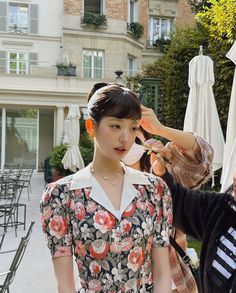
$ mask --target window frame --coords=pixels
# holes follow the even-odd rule
[[[94,79],[98,78],[99,79],[103,79],[104,77],[104,70],[105,58],[105,54],[104,50],[92,49],[83,49],[82,54],[82,77],[85,78]],[[84,53],[86,52],[90,52],[92,57],[91,62],[91,67],[84,67]],[[95,58],[97,53],[102,53],[102,67],[100,68],[95,68],[94,63],[95,65]],[[101,77],[96,77],[95,74],[95,70],[97,70],[100,69],[101,71]],[[86,77],[84,73],[85,68],[86,69],[89,70],[89,77]]]
[[[8,4],[8,27],[9,31],[13,31],[26,33],[30,32],[30,5],[26,3],[22,3],[10,2]],[[27,7],[27,27],[21,25],[21,19],[20,8],[22,8],[23,7]],[[13,6],[17,7],[17,12],[16,16],[17,20],[15,25],[15,23],[13,24],[11,24],[11,7],[13,7]],[[15,26],[16,25],[16,28]]]
[[[29,74],[29,54],[28,52],[18,51],[8,51],[7,54],[7,73],[10,74],[27,75]],[[11,60],[14,60],[12,59],[11,58],[11,54],[16,54],[17,58],[16,59],[16,72],[11,72]],[[27,59],[24,59],[25,66],[25,70],[24,72],[20,72],[20,63],[22,63],[22,60],[20,60],[20,54],[24,54],[26,58]]]
[[[157,39],[164,39],[160,36],[162,35],[162,24],[163,20],[167,20],[167,34],[170,34],[172,32],[173,26],[173,19],[169,17],[159,16],[149,16],[149,38],[151,46]],[[154,20],[158,20],[159,18],[159,32],[158,30],[159,37],[155,39],[154,38],[154,30],[153,28],[154,24]],[[165,39],[163,40],[169,39],[169,36],[167,36],[163,38]]]
[[[128,3],[128,23],[137,22],[138,22],[138,1],[136,0],[129,0]],[[131,3],[133,3],[133,19],[131,19]]]
[[[100,4],[100,12],[99,13],[100,15],[105,14],[105,0],[99,0],[101,1]],[[88,12],[92,13],[90,11],[86,11],[85,8],[85,0],[84,0],[84,4],[83,7],[84,13]]]
[[[127,62],[127,75],[132,76],[138,71],[138,58],[134,56],[130,55],[128,55]],[[130,62],[132,59],[132,68],[130,71]]]

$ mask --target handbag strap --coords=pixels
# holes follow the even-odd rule
[[[179,245],[171,235],[169,238],[170,239],[170,243],[175,249],[182,259],[184,263],[189,264],[187,265],[191,265],[191,260],[190,258],[185,252]]]

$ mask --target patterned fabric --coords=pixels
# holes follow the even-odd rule
[[[167,165],[167,169],[173,176],[176,182],[181,183],[184,187],[193,188],[198,188],[209,179],[212,174],[211,166],[213,158],[213,149],[204,139],[196,135],[196,142],[193,149],[184,150],[172,143],[168,143],[168,147],[172,150],[172,165]],[[169,249],[169,254],[172,280],[173,280],[176,287],[176,292],[181,293],[197,293],[198,291],[196,283],[188,265],[185,264],[171,245]],[[186,235],[179,230],[175,229],[172,229],[172,235],[183,250],[186,250],[187,244]]]
[[[78,268],[82,289],[78,292],[111,292],[115,293],[128,292],[152,292],[152,274],[151,257],[152,247],[163,247],[169,245],[169,232],[172,220],[172,210],[170,193],[164,181],[154,176],[135,171],[142,174],[148,179],[148,184],[132,184],[135,193],[132,200],[122,213],[120,220],[111,212],[92,198],[92,193],[97,185],[93,186],[94,178],[86,168],[55,183],[49,184],[43,195],[41,203],[41,210],[42,228],[46,235],[49,248],[53,257],[67,256],[74,254]],[[75,176],[82,182],[87,178],[79,178],[83,171],[89,179],[92,186],[72,189]],[[96,194],[98,200],[100,195]]]

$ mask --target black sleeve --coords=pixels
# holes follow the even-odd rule
[[[198,190],[186,189],[179,184],[173,181],[173,176],[167,172],[162,178],[167,184],[171,192],[173,201],[173,226],[181,230],[185,233],[189,235],[202,241],[204,229],[211,218],[214,210],[215,212],[215,207],[220,205],[219,201],[224,201],[225,194],[209,192],[200,191]]]

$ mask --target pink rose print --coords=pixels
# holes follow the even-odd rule
[[[46,221],[50,218],[53,213],[53,212],[50,206],[47,206],[43,209],[42,220]]]
[[[57,249],[54,255],[54,257],[57,257],[70,255],[72,254],[71,249],[70,247],[62,246],[58,247],[57,248]]]
[[[91,244],[89,248],[90,254],[93,258],[98,259],[104,259],[108,253],[109,251],[109,246],[104,240],[100,239],[99,239],[97,240],[96,240]]]
[[[134,247],[130,252],[128,258],[128,262],[127,266],[135,272],[143,265],[144,261],[144,252],[141,247]]]
[[[86,255],[86,251],[85,247],[82,242],[83,241],[77,240],[74,242],[76,243],[76,247],[75,252],[80,256],[84,256]]]
[[[75,204],[75,215],[78,220],[83,220],[85,216],[86,212],[84,207],[82,203],[78,202]]]
[[[145,202],[142,202],[138,200],[137,203],[137,208],[141,210],[145,211],[147,206]]]
[[[136,207],[135,203],[131,203],[126,209],[123,213],[122,216],[125,217],[130,217],[134,214]]]
[[[110,251],[113,253],[117,253],[117,254],[121,253],[122,249],[121,251],[121,243],[119,242],[117,243],[113,242],[110,247]]]
[[[102,286],[100,281],[96,279],[92,280],[89,282],[89,292],[100,292],[102,290]]]
[[[125,219],[124,219],[121,224],[122,229],[124,233],[128,233],[131,229],[132,227],[132,223]]]
[[[148,202],[147,205],[149,214],[151,215],[149,216],[153,216],[155,212],[154,205],[152,203]]]
[[[124,238],[121,242],[121,250],[123,251],[127,251],[131,249],[133,245],[133,239],[131,237],[128,237]]]
[[[50,219],[49,227],[51,235],[57,237],[58,239],[62,238],[66,234],[68,227],[68,219],[58,215],[55,215],[54,217]]]
[[[96,212],[93,218],[94,220],[94,227],[99,230],[103,233],[105,233],[113,229],[113,228],[115,224],[115,220],[114,216],[109,213],[110,212],[104,211],[100,211]]]
[[[90,268],[91,273],[96,275],[100,273],[101,269],[101,265],[98,265],[100,264],[96,261],[92,261],[89,265],[89,270]]]
[[[97,206],[97,204],[93,201],[88,201],[87,206],[87,211],[88,213],[92,213],[96,210]]]

